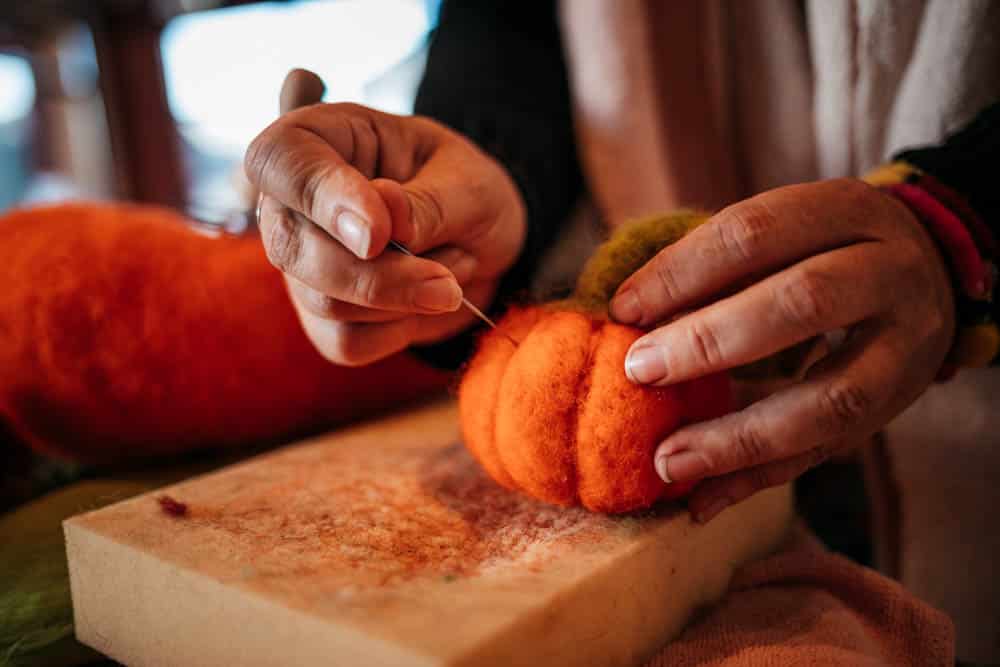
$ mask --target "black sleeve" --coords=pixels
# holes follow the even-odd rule
[[[942,145],[904,150],[894,157],[918,168],[965,197],[967,202],[988,227],[994,239],[1000,241],[1000,186],[996,181],[997,166],[1000,159],[1000,102],[981,111],[970,124],[948,137]],[[992,302],[964,301],[956,305],[971,321],[987,321],[1000,322],[1000,300],[994,298]],[[996,357],[991,364],[1000,365],[1000,357]]]
[[[965,196],[968,202],[990,228],[995,238],[1000,237],[1000,184],[997,180],[998,167],[1000,167],[1000,102],[983,110],[970,124],[951,136],[941,145],[906,150],[896,155],[895,159],[904,161],[931,175],[939,181]]]
[[[433,118],[466,135],[507,169],[522,194],[527,209],[527,238],[517,262],[502,279],[491,312],[495,313],[526,289],[541,256],[569,215],[583,188],[575,147],[569,87],[556,13],[556,2],[548,1],[445,0],[430,46],[426,68],[415,102],[415,113]],[[431,346],[415,347],[411,350],[427,362],[446,368],[457,368],[470,354],[478,326],[455,338]]]

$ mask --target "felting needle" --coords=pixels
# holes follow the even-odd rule
[[[492,330],[498,330],[497,326],[493,320],[487,316],[484,312],[463,296],[460,302],[477,317],[489,326]],[[399,242],[390,239],[389,244],[399,251],[411,257],[416,256],[411,251]],[[263,193],[259,193],[255,213],[255,217],[258,224],[261,218],[261,212],[263,201]],[[519,343],[507,334],[502,334],[507,338],[517,347]]]
[[[463,296],[461,300],[462,304],[466,307],[481,320],[495,330],[497,329],[497,325],[484,313],[476,306]],[[389,244],[401,252],[412,257],[416,256],[410,250],[397,241],[390,239]]]

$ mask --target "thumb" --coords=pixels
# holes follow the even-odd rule
[[[451,244],[461,233],[461,220],[449,218],[445,211],[445,204],[442,200],[447,194],[441,195],[439,189],[421,188],[419,183],[415,185],[412,181],[404,185],[390,179],[374,179],[370,184],[378,193],[390,214],[392,222],[392,237],[416,254],[421,254],[443,245]]]

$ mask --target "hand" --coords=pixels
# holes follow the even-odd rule
[[[435,122],[421,117],[399,117],[352,104],[319,104],[288,112],[253,140],[244,160],[249,181],[266,195],[261,210],[260,229],[269,260],[285,274],[291,296],[307,334],[325,358],[343,365],[366,365],[415,343],[433,342],[457,334],[475,318],[459,305],[463,294],[482,308],[491,299],[500,276],[515,262],[525,237],[525,208],[514,183],[502,167],[465,138]],[[391,237],[423,257],[409,257],[385,247]]]
[[[667,248],[622,284],[611,304],[612,316],[622,322],[648,327],[693,310],[641,337],[631,348],[625,364],[629,378],[638,383],[664,385],[752,362],[827,332],[848,329],[843,346],[808,370],[804,379],[734,414],[677,430],[658,447],[654,459],[657,471],[668,482],[700,481],[689,502],[693,513],[702,522],[759,490],[789,481],[841,448],[875,432],[916,399],[932,381],[949,348],[954,329],[954,304],[948,274],[936,245],[904,205],[858,180],[836,180],[779,188],[728,207],[679,242]]]

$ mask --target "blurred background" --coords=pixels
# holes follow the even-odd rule
[[[429,38],[436,25],[440,0],[299,0],[252,2],[245,0],[0,0],[0,212],[15,206],[72,199],[123,199],[177,208],[204,222],[228,226],[245,214],[246,201],[241,164],[246,145],[277,115],[278,93],[285,74],[294,67],[305,67],[319,74],[327,84],[326,102],[353,101],[394,113],[410,113],[423,70]],[[806,474],[799,482],[799,508],[829,545],[861,562],[871,562],[870,544],[862,530],[867,515],[863,485],[856,465],[829,465]],[[30,482],[12,466],[0,466],[0,511],[4,510],[4,488],[11,489],[10,497],[24,498],[21,488]],[[40,489],[66,482],[63,470],[44,468]],[[0,452],[5,437],[0,422]]]
[[[276,2],[205,0],[35,0],[0,3],[0,211],[23,204],[70,199],[125,199],[176,207],[206,222],[222,224],[242,211],[240,165],[245,147],[277,114],[278,92],[286,71],[297,66],[315,70],[328,85],[325,101],[355,101],[394,113],[410,113],[424,63],[428,38],[435,25],[440,0],[304,0]]]

